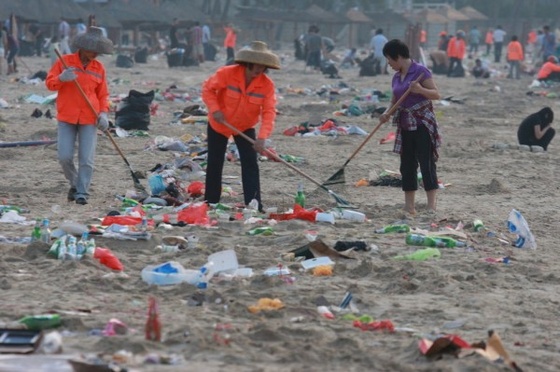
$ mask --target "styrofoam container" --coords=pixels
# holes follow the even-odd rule
[[[208,260],[207,262],[212,264],[210,269],[212,273],[217,274],[221,272],[233,272],[238,269],[239,266],[236,254],[234,250],[226,250],[224,251],[217,252],[208,256]]]
[[[334,265],[336,263],[329,258],[330,257],[324,256],[322,257],[318,257],[306,260],[301,262],[303,268],[306,270],[314,268],[318,266],[330,265]]]
[[[174,261],[170,261],[165,263],[156,265],[149,265],[144,268],[141,273],[142,280],[151,285],[171,285],[178,284],[182,282],[187,282],[191,284],[196,284],[199,282],[201,274],[199,270],[187,270],[179,263]],[[178,271],[174,273],[162,273],[153,271],[167,264],[174,269]]]
[[[335,218],[333,213],[327,212],[316,213],[316,222],[328,222],[332,224],[335,224]]]
[[[366,218],[365,214],[360,212],[351,210],[346,210],[345,208],[342,213],[342,218],[348,220],[360,222],[365,222]]]

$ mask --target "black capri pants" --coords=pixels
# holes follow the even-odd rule
[[[400,170],[402,178],[402,191],[416,191],[418,188],[418,183],[417,174],[419,165],[421,171],[424,189],[428,191],[439,188],[432,142],[428,129],[423,125],[418,125],[417,131],[401,131],[402,141]]]

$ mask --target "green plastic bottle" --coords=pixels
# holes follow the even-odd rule
[[[404,255],[400,255],[393,258],[393,259],[398,260],[404,260],[423,261],[428,260],[434,258],[438,258],[442,255],[438,248],[426,248],[424,249],[420,249],[410,254]]]
[[[272,228],[270,227],[258,227],[248,231],[247,234],[252,236],[257,235],[263,235],[268,236],[273,234],[274,232]]]
[[[33,330],[40,330],[58,327],[61,325],[61,319],[59,314],[43,314],[45,315],[40,315],[26,316],[18,320],[19,323],[26,325],[28,329]]]
[[[305,208],[305,196],[303,188],[303,183],[300,182],[298,185],[297,192],[295,198],[295,203],[299,205],[303,208]]]
[[[478,219],[475,219],[473,222],[473,228],[475,232],[479,232],[484,229],[484,226],[482,220]]]
[[[41,219],[37,218],[33,229],[31,235],[31,241],[40,241],[41,239]]]
[[[422,246],[431,247],[445,247],[449,248],[460,247],[465,247],[466,243],[459,241],[449,237],[441,236],[426,236],[418,234],[408,234],[406,237],[406,243],[410,245]]]
[[[393,233],[391,232],[400,233],[406,233],[410,232],[410,228],[408,225],[404,224],[398,224],[396,225],[388,225],[380,229],[375,230],[375,233],[383,234],[386,233]]]

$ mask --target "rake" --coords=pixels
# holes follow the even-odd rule
[[[319,182],[296,167],[283,159],[273,152],[266,149],[264,151],[271,157],[307,179],[328,193],[334,198],[338,206],[347,208],[351,206],[351,204]],[[244,133],[230,124],[226,122],[220,122],[223,124],[234,132],[242,137],[246,140],[254,145],[255,141]]]
[[[144,187],[140,182],[138,178],[132,169],[130,164],[122,151],[108,130],[104,132],[109,139],[112,143],[116,150],[124,161],[128,168],[132,177],[134,184],[135,189],[142,193],[144,196],[148,196],[149,194]],[[99,114],[92,104],[81,86],[77,80],[73,80],[74,84],[78,89],[82,97],[86,102],[88,106],[97,118]],[[65,69],[68,67],[62,56],[56,47],[54,50],[62,64]]]
[[[349,163],[358,153],[372,137],[379,129],[383,124],[381,121],[369,134],[364,140],[345,162],[342,167],[338,170],[320,186],[328,186],[340,184],[345,184],[345,168]],[[390,108],[386,113],[390,116],[395,112],[400,105],[409,94],[411,90],[411,86],[421,80],[424,75],[423,72],[417,79],[412,82],[410,86],[397,101]]]

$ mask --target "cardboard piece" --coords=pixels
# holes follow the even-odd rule
[[[34,352],[39,346],[43,337],[43,333],[39,330],[17,329],[0,329],[0,353],[5,353],[26,354]]]
[[[447,353],[456,354],[462,349],[470,349],[471,345],[458,336],[456,335],[447,335],[440,337],[433,341],[423,338],[419,341],[419,348],[422,354],[426,355],[427,357],[431,357],[440,354]]]

